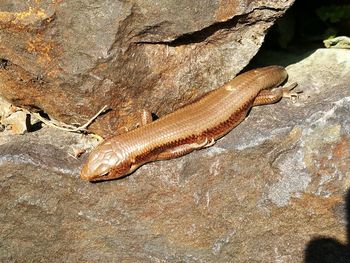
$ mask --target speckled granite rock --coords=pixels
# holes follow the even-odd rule
[[[123,126],[130,127],[139,116],[133,116],[137,110],[146,108],[151,111],[160,114],[171,112],[174,108],[230,79],[246,66],[262,44],[266,31],[292,4],[294,0],[275,1],[271,0],[212,0],[208,1],[180,0],[86,0],[82,1],[70,0],[0,0],[0,94],[17,105],[36,110],[42,110],[53,118],[66,123],[83,123],[96,113],[104,105],[108,105],[111,110],[89,127],[101,135],[111,134]]]
[[[297,64],[289,66],[290,81],[297,81],[304,94],[296,104],[286,99],[278,104],[254,108],[244,122],[210,148],[195,152],[178,159],[153,163],[143,166],[132,175],[123,179],[104,183],[93,184],[81,181],[76,172],[79,165],[74,161],[67,161],[67,146],[77,144],[81,138],[68,135],[46,129],[17,138],[31,142],[30,147],[17,147],[11,151],[9,145],[14,145],[14,137],[3,138],[0,148],[0,187],[1,191],[0,212],[1,228],[0,261],[5,262],[174,262],[304,262],[349,262],[349,245],[350,195],[346,195],[350,185],[350,52],[345,50],[332,50],[320,49]],[[18,151],[25,157],[23,161],[18,161]],[[43,151],[39,150],[47,144],[53,145]],[[32,157],[28,152],[36,152],[36,158]],[[6,148],[7,154],[1,153]]]

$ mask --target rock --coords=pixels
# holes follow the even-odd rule
[[[325,47],[330,48],[337,48],[346,49],[350,49],[350,37],[343,36],[339,36],[339,37],[332,38],[324,40],[323,42],[325,46]]]
[[[232,78],[245,66],[256,53],[264,40],[265,32],[292,4],[294,0],[278,1],[269,0],[181,1],[170,0],[156,1],[137,0],[133,1],[97,0],[77,1],[73,0],[57,1],[38,1],[2,0],[0,7],[0,36],[2,40],[0,44],[1,55],[0,68],[0,95],[19,106],[32,110],[42,110],[52,118],[65,123],[84,123],[106,104],[111,110],[92,125],[91,130],[101,135],[108,135],[116,133],[126,127],[130,128],[137,117],[134,113],[145,108],[159,115],[163,115]]]
[[[10,103],[7,101],[1,98],[0,99],[0,120],[2,120],[6,118],[12,114],[13,113],[13,109],[11,103]]]
[[[10,134],[23,134],[28,131],[28,119],[29,115],[25,112],[20,109],[18,109],[6,101],[2,99],[0,99],[0,118],[1,132],[5,132],[5,134],[9,133]]]
[[[111,262],[303,262],[321,262],[320,258],[332,260],[326,262],[347,262],[349,245],[346,234],[350,218],[350,150],[350,91],[348,87],[350,80],[350,52],[339,49],[320,49],[301,61],[288,67],[290,82],[297,81],[304,95],[295,103],[286,98],[277,104],[253,108],[247,119],[235,129],[210,148],[194,152],[178,159],[157,162],[145,165],[131,175],[120,180],[93,184],[78,179],[79,161],[68,157],[69,147],[81,143],[81,135],[69,134],[47,128],[18,137],[0,137],[0,186],[2,197],[0,203],[1,237],[0,261]]]
[[[22,111],[17,111],[12,114],[2,122],[11,133],[16,134],[22,134],[26,132],[27,132],[27,118],[28,114]]]

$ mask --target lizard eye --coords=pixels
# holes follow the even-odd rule
[[[108,176],[109,172],[106,172],[100,175],[101,177]]]

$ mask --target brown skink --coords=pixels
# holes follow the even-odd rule
[[[81,178],[90,181],[111,180],[127,175],[145,163],[153,161],[179,157],[198,149],[210,146],[218,139],[228,133],[244,119],[252,106],[274,103],[280,100],[289,91],[285,89],[278,89],[270,90],[281,84],[287,77],[287,71],[282,66],[270,66],[249,71],[236,77],[221,87],[206,94],[192,103],[152,122],[126,133],[118,135],[104,141],[93,150],[89,156],[81,171]]]

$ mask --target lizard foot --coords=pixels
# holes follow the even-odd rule
[[[293,91],[293,90],[298,84],[295,82],[284,88],[283,89],[283,93],[282,97],[291,99],[292,102],[296,102],[297,99],[299,99],[299,94],[303,93],[303,91]]]

